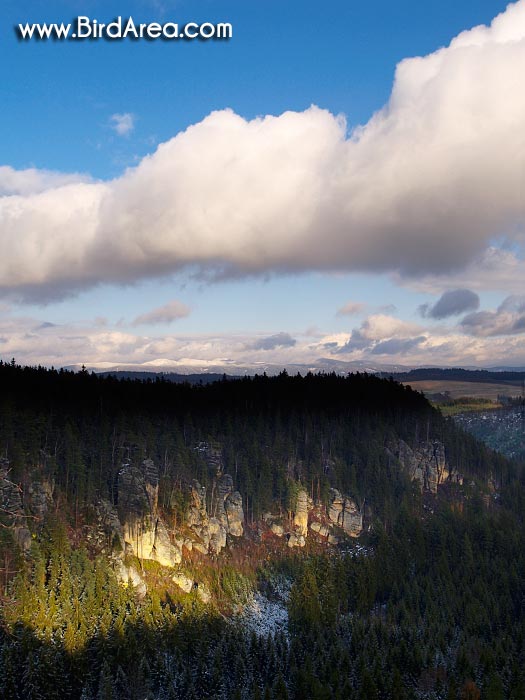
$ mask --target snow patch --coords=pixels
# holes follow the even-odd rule
[[[255,592],[252,599],[244,608],[237,618],[240,623],[248,630],[254,633],[259,637],[265,637],[281,633],[287,634],[288,626],[288,611],[285,603],[280,600],[270,600],[266,596],[259,592]]]

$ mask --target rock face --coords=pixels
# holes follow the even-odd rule
[[[190,593],[194,586],[194,581],[183,573],[178,573],[173,576],[172,581],[182,590],[186,593]]]
[[[29,506],[31,513],[35,515],[38,519],[43,519],[53,503],[53,499],[54,485],[52,481],[48,479],[43,479],[39,481],[34,481],[30,483],[28,488]]]
[[[149,514],[156,515],[158,503],[158,472],[152,461],[146,458],[139,467],[125,462],[119,471],[117,479],[117,499],[119,515],[122,521],[131,516],[139,518]]]
[[[18,485],[13,482],[9,479],[9,464],[8,460],[2,459],[0,462],[0,506],[4,522],[8,527],[12,528],[14,538],[18,545],[26,552],[31,546],[31,534],[26,524],[26,519],[23,507],[22,500],[21,490]]]
[[[278,537],[283,537],[285,533],[284,534],[284,530],[283,526],[277,523],[272,523],[270,528],[272,533]]]
[[[213,517],[217,518],[228,534],[238,537],[243,535],[244,514],[242,504],[242,498],[239,492],[233,490],[233,480],[231,476],[227,474],[223,474],[216,479],[213,486],[211,511]]]
[[[443,444],[438,441],[427,441],[420,444],[416,448],[412,448],[402,440],[387,447],[387,454],[396,459],[412,480],[418,482],[421,490],[429,491],[435,494],[441,484],[450,478],[450,471],[446,462],[445,449]]]
[[[241,537],[244,533],[244,515],[241,494],[237,491],[232,492],[234,493],[229,494],[225,500],[224,506],[226,511],[227,527],[230,534],[235,537]]]
[[[303,538],[307,536],[308,532],[308,518],[309,500],[307,492],[303,489],[298,492],[297,496],[293,521],[294,528]]]
[[[96,525],[87,536],[89,541],[103,551],[107,549],[119,554],[124,552],[125,548],[122,526],[120,522],[116,508],[108,501],[102,499],[95,505],[96,517]]]
[[[302,534],[294,532],[288,533],[288,541],[287,543],[289,548],[298,547],[304,547],[306,543],[305,538]]]
[[[191,485],[190,492],[190,504],[187,516],[187,524],[201,542],[193,542],[192,547],[205,553],[209,550],[216,555],[226,546],[228,534],[238,538],[244,534],[244,515],[241,496],[239,492],[233,490],[233,480],[229,474],[218,475],[212,486],[210,513],[208,513],[206,503],[206,488],[194,480]]]
[[[125,549],[141,559],[150,559],[156,561],[163,566],[173,567],[180,563],[182,556],[180,547],[172,542],[168,531],[164,523],[158,514],[158,472],[152,460],[145,459],[140,466],[135,466],[129,463],[123,465],[118,475],[117,486],[118,512],[119,520],[122,525],[122,533]]]
[[[144,597],[147,591],[147,587],[145,581],[135,567],[131,566],[127,567],[120,558],[114,561],[114,570],[118,581],[125,586],[132,585],[139,597]]]
[[[352,537],[357,537],[362,533],[363,527],[363,515],[354,500],[341,494],[337,489],[330,489],[330,503],[328,513],[330,521],[344,530],[344,532]]]
[[[188,526],[194,529],[200,528],[207,524],[208,518],[206,507],[206,488],[200,485],[198,481],[193,480],[190,489],[190,504],[187,515],[187,522]]]
[[[315,521],[310,524],[310,529],[321,537],[327,539],[330,535],[330,528],[318,521]]]

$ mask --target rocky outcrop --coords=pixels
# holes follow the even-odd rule
[[[412,480],[419,484],[421,491],[429,491],[437,494],[438,487],[450,478],[450,470],[447,464],[444,445],[438,441],[426,441],[412,449],[403,439],[389,445],[386,450],[390,457],[396,459]]]
[[[270,528],[272,533],[278,537],[283,537],[285,533],[283,526],[277,523],[272,523]]]
[[[300,547],[304,547],[306,543],[305,538],[301,533],[295,532],[290,532],[287,537],[288,539],[287,543],[289,548]]]
[[[145,581],[135,567],[131,566],[126,566],[122,560],[118,558],[113,561],[115,574],[119,583],[125,586],[130,585],[132,586],[139,597],[144,597],[147,591],[147,587]]]
[[[186,593],[190,593],[194,587],[194,581],[183,573],[179,572],[172,577],[172,581],[182,590]]]
[[[23,508],[21,488],[9,479],[9,461],[3,458],[0,462],[0,515],[4,525],[12,530],[15,542],[26,552],[31,546],[31,534],[27,526],[27,519]]]
[[[186,521],[188,526],[191,528],[196,529],[204,527],[207,523],[208,517],[206,506],[206,488],[200,485],[198,481],[193,480],[190,489],[190,504],[188,509]]]
[[[180,547],[172,542],[168,531],[163,521],[159,518],[154,518],[148,515],[140,519],[133,520],[129,518],[123,525],[123,536],[127,552],[135,555],[140,559],[148,559],[156,561],[163,566],[173,567],[181,563],[182,555]]]
[[[117,496],[119,520],[122,525],[122,535],[125,551],[136,556],[140,559],[150,559],[156,561],[163,566],[173,567],[180,563],[182,556],[180,546],[172,541],[166,526],[158,514],[158,487],[159,481],[158,472],[152,460],[146,458],[139,467],[126,462],[118,473],[117,488]]]
[[[228,533],[235,537],[241,537],[244,533],[244,514],[241,494],[237,491],[232,492],[234,493],[229,494],[225,500],[224,504],[226,515]]]
[[[202,602],[207,603],[211,600],[211,594],[207,586],[189,577],[180,571],[173,576],[172,580],[180,589],[186,593],[190,593],[194,590],[198,597]]]
[[[242,504],[242,497],[240,493],[233,490],[233,480],[231,476],[227,474],[221,474],[214,482],[212,489],[212,497],[211,512],[213,517],[217,518],[228,534],[238,537],[243,535],[244,514]]]
[[[158,485],[159,481],[158,472],[152,460],[146,458],[139,467],[128,462],[123,464],[118,474],[117,481],[117,498],[118,510],[121,522],[131,517],[139,518],[145,515],[156,516],[158,505]]]
[[[330,535],[330,528],[322,523],[317,521],[315,521],[310,524],[310,529],[315,533],[321,537],[327,539]]]
[[[95,506],[95,524],[87,535],[88,541],[98,549],[103,552],[107,550],[111,551],[116,554],[120,554],[124,552],[125,548],[125,543],[122,528],[116,508],[107,500],[101,499]]]
[[[363,527],[363,515],[355,501],[347,496],[342,495],[338,489],[330,489],[330,503],[328,511],[328,517],[332,523],[343,529],[344,532],[352,537],[357,537],[362,533]]]
[[[194,480],[190,488],[190,505],[188,509],[186,523],[199,539],[191,546],[198,549],[201,541],[204,550],[217,554],[226,546],[228,534],[238,538],[244,534],[244,516],[242,498],[239,492],[233,490],[233,480],[230,475],[222,474],[215,479],[212,487],[210,515],[207,510],[206,501],[206,488]]]
[[[296,531],[298,533],[303,537],[307,537],[308,531],[308,520],[309,500],[307,492],[303,489],[300,489],[297,494],[293,520],[293,524]]]
[[[308,536],[314,536],[317,540],[331,545],[339,544],[342,529],[346,536],[357,537],[362,533],[364,514],[353,499],[340,493],[337,489],[330,489],[330,503],[327,510],[320,504],[314,504],[305,489],[300,487],[295,498],[295,507],[287,520],[268,512],[263,515],[263,520],[273,535],[280,537],[286,535],[287,547],[305,547]]]
[[[32,514],[36,516],[40,520],[42,520],[53,504],[54,483],[50,480],[45,478],[38,481],[32,481],[29,485],[27,491],[29,508]]]

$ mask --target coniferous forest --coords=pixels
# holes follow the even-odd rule
[[[364,374],[257,377],[193,385],[156,380],[141,381],[19,366],[13,361],[0,366],[0,696],[7,699],[123,700],[224,699],[477,700],[525,700],[525,481],[523,466],[491,451],[437,412],[421,394],[393,381]],[[261,607],[263,624],[254,628],[246,611]]]

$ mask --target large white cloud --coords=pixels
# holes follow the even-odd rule
[[[240,275],[296,270],[390,270],[406,276],[448,272],[462,267],[481,255],[495,237],[521,237],[525,219],[525,90],[525,0],[521,0],[496,18],[490,27],[477,27],[458,36],[449,46],[425,57],[409,58],[398,65],[390,102],[365,125],[348,136],[344,120],[318,108],[248,121],[228,110],[214,113],[166,143],[116,180],[104,183],[52,183],[43,191],[19,191],[0,198],[0,291],[44,298],[101,282],[121,282],[171,273],[188,265],[208,275]]]

